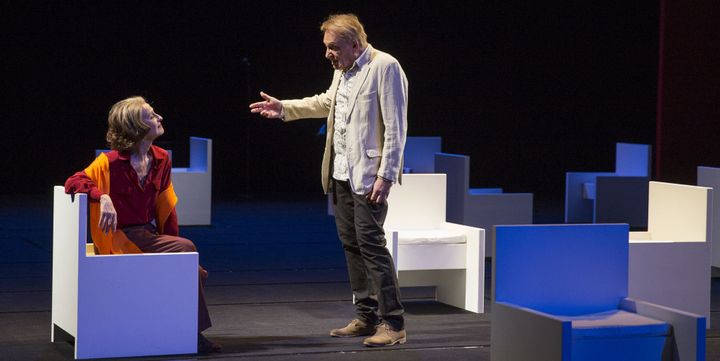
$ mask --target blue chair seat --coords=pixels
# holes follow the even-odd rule
[[[615,338],[635,337],[649,337],[668,336],[670,333],[670,325],[665,322],[654,319],[634,313],[621,310],[611,310],[608,311],[577,316],[561,316],[562,320],[572,321],[572,335],[573,339]]]
[[[494,194],[502,194],[504,189],[500,188],[471,188],[467,190],[470,195],[475,195]]]

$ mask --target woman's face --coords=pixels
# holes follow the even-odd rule
[[[151,141],[153,141],[164,133],[164,129],[162,125],[163,118],[158,114],[154,110],[149,104],[145,103],[142,107],[142,120],[145,124],[149,126],[149,130],[144,139]]]

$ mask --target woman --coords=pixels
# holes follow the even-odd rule
[[[178,236],[179,229],[175,207],[177,200],[171,181],[171,162],[167,151],[151,143],[164,133],[163,118],[141,97],[130,97],[114,104],[109,113],[106,139],[112,151],[100,155],[90,166],[67,179],[65,187],[67,193],[87,193],[90,200],[91,235],[97,252],[101,254],[187,252],[196,252],[196,248],[192,241]],[[203,285],[208,272],[199,267],[198,353],[218,352],[221,347],[203,336],[201,332],[210,327],[211,323],[204,297]]]

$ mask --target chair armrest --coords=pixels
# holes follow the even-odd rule
[[[441,229],[446,229],[465,234],[468,244],[472,242],[479,242],[484,247],[486,229],[454,223],[448,222],[443,222],[440,226]]]
[[[595,183],[597,176],[614,176],[615,172],[566,172],[565,208],[565,223],[582,222],[591,222],[593,218],[593,204],[583,197],[583,184],[590,182]]]
[[[570,321],[564,321],[552,315],[506,302],[495,302],[492,306],[491,317],[492,321],[491,334],[492,360],[534,361],[539,360],[570,360],[572,330]]]
[[[705,317],[695,314],[647,302],[628,298],[626,298],[620,301],[620,309],[632,312],[666,322],[673,326],[673,332],[680,361],[681,360],[694,360],[698,361],[705,360],[705,321]]]

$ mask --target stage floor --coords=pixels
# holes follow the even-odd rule
[[[336,235],[333,218],[326,216],[326,204],[323,198],[297,200],[256,200],[216,201],[213,210],[213,227],[181,227],[181,235],[193,240],[199,249],[201,263],[211,272],[206,287],[206,295],[214,325],[205,335],[224,346],[223,352],[211,355],[185,355],[146,358],[153,360],[229,359],[250,360],[406,360],[490,360],[490,315],[471,313],[435,302],[430,288],[410,288],[402,290],[406,312],[407,344],[374,350],[361,345],[362,338],[339,339],[328,337],[329,329],[343,326],[354,316],[342,249]],[[50,192],[45,196],[19,197],[0,197],[0,334],[0,360],[69,360],[73,358],[72,346],[65,343],[50,343],[52,216]],[[711,328],[707,333],[707,360],[720,360],[720,271],[713,277]],[[557,212],[548,208],[537,213],[535,220],[557,221]],[[488,266],[486,284],[486,311],[490,310],[489,299],[490,274]]]

